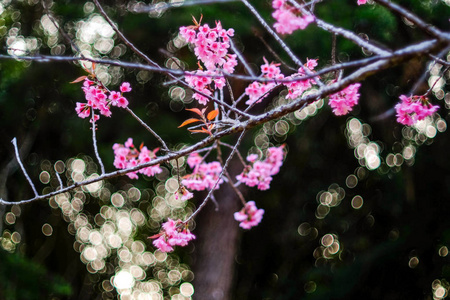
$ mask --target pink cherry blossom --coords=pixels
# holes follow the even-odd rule
[[[285,0],[273,0],[272,6],[275,10],[271,15],[278,21],[273,25],[276,31],[281,34],[291,34],[296,30],[300,29],[302,30],[306,28],[311,22],[314,22],[315,18],[312,14],[302,11],[294,7]]]
[[[258,209],[256,206],[254,201],[248,201],[242,209],[238,212],[234,213],[234,217],[236,221],[240,222],[239,226],[242,228],[246,229],[250,229],[252,227],[256,226],[261,222],[264,211],[263,209]]]
[[[359,83],[355,83],[346,87],[346,88],[336,93],[329,96],[329,104],[333,110],[333,113],[338,116],[342,115],[346,115],[348,112],[352,111],[353,107],[357,104],[360,96],[359,92],[358,92],[361,85]]]
[[[174,250],[173,246],[187,246],[188,242],[196,238],[189,230],[186,225],[183,224],[181,220],[175,221],[169,218],[167,222],[163,223],[161,231],[156,237],[159,237],[153,241],[153,245],[163,252],[170,252]]]
[[[219,162],[215,161],[207,163],[203,162],[203,158],[197,153],[192,153],[188,158],[188,165],[194,169],[192,174],[187,175],[183,177],[181,184],[190,189],[200,191],[207,189],[212,189],[215,184],[215,189],[218,189],[220,184],[223,183],[223,179],[219,177],[222,171],[222,167]]]
[[[359,5],[361,5],[366,4],[367,0],[358,0],[357,3]]]
[[[158,149],[151,151],[146,147],[142,145],[139,151],[133,144],[133,140],[130,138],[128,138],[124,145],[117,143],[113,145],[114,155],[115,155],[114,162],[114,166],[119,169],[124,169],[134,167],[144,163],[150,162],[152,159],[156,158],[156,153]],[[127,173],[127,176],[132,179],[138,179],[137,173],[143,174],[147,176],[153,176],[162,172],[159,164],[144,168],[137,171]]]
[[[122,83],[120,88],[121,92],[107,90],[100,82],[91,80],[86,78],[83,83],[82,89],[84,92],[87,103],[81,103],[77,102],[75,110],[80,118],[85,118],[90,115],[91,109],[98,110],[101,115],[108,117],[112,115],[110,108],[112,106],[116,106],[126,108],[129,104],[127,99],[123,96],[123,92],[127,92],[131,90],[130,84],[126,82]],[[98,114],[95,115],[99,118]]]
[[[194,46],[194,52],[199,60],[199,70],[191,72],[192,76],[186,76],[185,79],[189,86],[197,90],[203,94],[195,92],[193,96],[201,105],[206,105],[209,99],[204,95],[211,96],[214,90],[222,90],[226,83],[225,78],[221,76],[223,71],[232,74],[237,63],[237,56],[234,54],[229,54],[230,43],[230,39],[234,34],[234,29],[224,30],[219,20],[214,28],[210,28],[208,24],[198,26],[180,27],[180,34],[186,41]],[[200,61],[206,69],[206,72],[200,64]]]
[[[123,82],[120,87],[120,91],[123,93],[126,92],[130,92],[132,89],[130,85],[131,84],[127,82]]]
[[[262,78],[273,79],[274,78],[274,82],[263,82],[253,81],[245,90],[245,94],[250,98],[246,102],[247,105],[252,105],[252,104],[261,102],[267,95],[271,90],[277,86],[275,80],[280,80],[284,78],[284,75],[282,74],[278,64],[273,63],[273,62],[269,64],[267,60],[263,58],[265,62],[261,67]]]
[[[314,79],[307,79],[305,80],[301,80],[289,82],[285,82],[284,84],[288,89],[288,94],[286,95],[286,99],[296,99],[302,96],[304,92],[312,88],[315,84]],[[316,59],[307,59],[305,66],[312,73],[314,73],[314,69],[318,64]],[[291,75],[285,78],[288,79],[294,79],[298,77],[301,77],[306,75],[304,68],[299,68],[297,73]]]
[[[270,188],[270,184],[272,180],[272,176],[278,173],[283,162],[284,154],[283,150],[284,146],[278,147],[271,147],[267,150],[266,155],[266,159],[263,161],[259,160],[253,155],[248,155],[247,160],[251,163],[245,167],[242,173],[236,176],[237,180],[251,187],[257,186],[258,189],[262,190],[266,190]]]
[[[433,115],[439,108],[439,106],[434,106],[430,104],[428,98],[425,96],[418,96],[414,95],[409,97],[402,95],[398,98],[402,101],[395,106],[397,117],[397,122],[408,126],[412,126],[418,121],[422,120],[429,116]]]

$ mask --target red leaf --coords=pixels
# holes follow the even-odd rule
[[[207,119],[211,121],[212,120],[218,115],[219,111],[220,110],[216,109],[208,113],[207,118]]]
[[[148,237],[148,239],[154,239],[158,238],[164,234],[161,233],[159,233]]]
[[[203,128],[200,130],[193,130],[187,129],[191,132],[196,133],[206,133],[210,134],[210,131],[206,130],[208,129]]]
[[[187,109],[185,110],[191,111],[199,115],[199,116],[203,116],[202,110],[201,112],[198,108],[193,108],[191,109]]]
[[[81,76],[79,77],[73,81],[69,83],[77,83],[82,81],[86,79],[88,77],[86,76]]]
[[[179,128],[192,123],[197,122],[201,122],[201,120],[195,118],[191,118],[189,119],[188,119],[185,121],[179,126],[177,127]]]

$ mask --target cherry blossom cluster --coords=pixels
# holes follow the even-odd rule
[[[248,201],[242,209],[238,212],[234,213],[234,217],[236,221],[240,222],[239,226],[242,228],[246,229],[250,229],[252,227],[256,226],[261,222],[264,211],[263,209],[258,209],[256,206],[254,201]]]
[[[409,97],[402,95],[398,98],[402,101],[395,106],[397,121],[398,122],[405,125],[410,126],[414,125],[418,121],[422,120],[431,115],[435,113],[439,108],[439,106],[434,106],[430,104],[428,98],[425,96],[420,96],[414,95]]]
[[[338,92],[329,96],[329,104],[333,110],[333,113],[338,116],[345,115],[353,109],[353,106],[357,105],[360,96],[359,91],[361,84],[357,83],[350,85]]]
[[[220,21],[216,21],[216,28],[210,28],[208,24],[203,25],[187,26],[180,27],[180,34],[186,41],[194,46],[194,52],[197,57],[203,64],[206,69],[205,72],[199,63],[200,70],[192,72],[192,76],[186,76],[186,82],[192,87],[209,96],[214,89],[209,85],[214,82],[214,88],[222,90],[225,85],[225,77],[210,77],[215,75],[221,75],[223,70],[230,74],[234,72],[234,69],[237,64],[237,55],[228,53],[230,46],[230,37],[234,36],[234,29],[230,29],[226,30],[222,28]],[[201,104],[205,105],[209,99],[203,95],[195,92],[193,96]],[[208,75],[208,77],[195,75]]]
[[[123,93],[128,92],[132,90],[128,82],[123,82],[120,87],[120,92],[116,91],[109,91],[100,83],[96,81],[91,80],[86,77],[83,83],[83,89],[87,103],[83,103],[77,102],[75,110],[80,118],[85,118],[91,116],[91,109],[97,109],[101,115],[108,117],[112,115],[110,108],[111,106],[115,106],[124,108],[128,106],[129,102],[123,95]],[[98,120],[100,115],[95,115],[94,120]]]
[[[152,151],[151,151],[146,147],[142,145],[138,149],[134,146],[132,138],[128,138],[124,145],[117,143],[113,145],[114,155],[115,155],[114,162],[114,166],[119,169],[124,169],[134,167],[141,164],[149,162],[156,157],[155,153],[159,150],[158,148]],[[127,173],[127,176],[132,179],[137,179],[138,177],[137,173],[143,174],[147,176],[153,176],[162,172],[162,170],[158,164],[153,166],[147,167],[134,172]]]
[[[237,180],[251,187],[257,186],[258,189],[262,190],[266,190],[270,188],[270,183],[272,180],[272,176],[278,173],[283,162],[284,154],[283,150],[284,146],[283,145],[279,147],[272,147],[268,148],[266,155],[266,159],[264,161],[258,160],[258,156],[256,154],[252,154],[247,157],[247,161],[251,163],[244,168],[243,172],[236,177]]]
[[[284,75],[282,74],[278,64],[273,63],[273,62],[269,64],[267,60],[264,58],[265,63],[261,67],[262,78],[273,79],[274,82],[261,82],[253,81],[245,90],[245,94],[250,97],[246,102],[247,105],[252,105],[252,104],[261,102],[267,95],[269,91],[271,91],[277,84],[275,83],[276,80],[280,80],[284,78]]]
[[[288,93],[286,96],[287,99],[296,99],[302,96],[303,93],[311,88],[315,83],[314,79],[307,79],[303,80],[288,82],[283,83],[288,89]],[[304,67],[313,72],[315,67],[318,65],[317,60],[319,59],[307,59],[307,62]],[[298,77],[305,76],[306,74],[304,68],[299,68],[297,73],[287,77],[284,79],[294,79]]]
[[[291,34],[296,30],[300,29],[302,30],[306,28],[312,21],[313,23],[315,19],[314,15],[313,15],[303,10],[303,11],[296,8],[289,4],[287,0],[273,0],[272,6],[275,10],[271,15],[278,21],[273,25],[276,31],[281,34]]]
[[[207,189],[212,189],[215,185],[215,189],[218,189],[220,184],[223,183],[223,179],[218,177],[222,171],[222,167],[218,161],[215,161],[207,163],[203,162],[203,158],[197,153],[191,153],[187,160],[188,165],[193,169],[193,173],[185,176],[182,181],[182,185],[192,190],[201,191]]]
[[[162,252],[170,252],[174,250],[173,246],[187,246],[188,242],[196,238],[189,230],[186,225],[183,224],[181,220],[175,221],[169,218],[167,222],[163,223],[161,232],[157,235],[150,238],[158,238],[153,241],[153,245],[158,248]]]

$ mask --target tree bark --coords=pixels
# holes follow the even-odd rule
[[[237,249],[239,229],[238,223],[234,220],[233,213],[240,210],[242,206],[236,194],[233,190],[227,183],[223,183],[220,188],[215,194],[218,204],[218,210],[216,210],[216,206],[211,200],[199,214],[197,218],[197,222],[195,232],[196,234],[194,260],[192,268],[195,276],[194,283],[195,292],[194,299],[222,300],[231,299],[232,293],[233,279],[235,263],[235,257]]]

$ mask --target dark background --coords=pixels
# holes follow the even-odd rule
[[[335,117],[326,103],[318,113],[297,125],[290,124],[289,134],[281,136],[267,135],[273,145],[285,143],[288,153],[284,164],[268,191],[246,190],[246,200],[255,200],[265,213],[262,223],[250,231],[239,230],[232,277],[227,278],[231,283],[231,299],[432,299],[434,281],[438,279],[444,288],[449,288],[449,258],[441,252],[450,244],[449,201],[450,178],[449,133],[445,130],[421,141],[416,130],[411,131],[413,138],[407,139],[403,127],[396,123],[393,111],[382,119],[376,117],[391,110],[400,94],[407,94],[425,69],[426,59],[416,59],[394,68],[377,74],[362,82],[360,104],[349,116]],[[0,60],[0,196],[10,201],[32,198],[32,192],[15,162],[11,138],[17,137],[23,160],[31,177],[37,183],[44,159],[54,162],[84,155],[94,157],[89,122],[77,117],[74,110],[76,102],[85,100],[79,84],[68,84],[84,72],[76,63],[46,63]],[[50,208],[47,200],[20,206],[14,225],[5,221],[11,206],[1,207],[3,239],[0,254],[0,299],[96,299],[116,297],[114,291],[106,293],[100,283],[114,273],[90,274],[80,259],[80,254],[74,250],[74,240],[59,210]],[[179,26],[191,25],[191,14],[209,24],[220,18],[224,28],[234,27],[237,41],[247,60],[256,69],[263,62],[262,57],[277,61],[257,36],[262,37],[286,62],[290,60],[242,5],[237,2],[172,9],[157,18],[126,12],[127,1],[105,1],[107,11],[127,37],[141,50],[162,65],[167,59],[167,43],[176,36]],[[329,22],[368,36],[377,43],[395,49],[425,39],[420,31],[406,25],[400,18],[377,6],[369,5],[357,7],[355,1],[335,1],[317,3],[316,15]],[[163,75],[152,74],[150,80],[139,83],[137,70],[126,69],[119,81],[129,81],[134,88],[129,97],[132,108],[173,146],[180,142],[192,143],[200,139],[176,127],[190,115],[182,110],[183,105],[170,99]],[[11,2],[0,17],[1,37],[4,55],[10,28],[16,27],[24,37],[35,36],[42,45],[33,53],[50,54],[52,50],[46,43],[47,36],[38,23],[44,13],[41,3]],[[108,171],[113,171],[112,144],[125,141],[130,135],[137,141],[146,141],[151,149],[159,145],[125,112],[115,110],[111,119],[101,118],[98,133],[99,150]],[[345,135],[348,120],[355,117],[370,125],[371,133],[366,137],[380,146],[382,163],[377,170],[369,170],[358,163]],[[312,25],[308,29],[283,38],[301,58],[319,58],[319,68],[331,63],[331,36]],[[449,7],[442,1],[398,1],[427,21],[442,29],[448,29]],[[83,11],[84,1],[57,1],[50,10],[73,37],[75,21],[90,17]],[[346,195],[322,218],[317,215],[318,193],[335,189],[338,185]],[[337,57],[343,61],[364,57],[362,50],[342,38],[337,38]],[[384,161],[389,153],[401,153],[408,144],[417,148],[414,158],[396,167],[388,167]],[[322,236],[333,233],[340,243],[339,252],[325,259],[318,253]],[[139,188],[151,188],[153,180],[132,181],[125,178],[111,180],[110,184],[118,189],[130,183]],[[194,247],[175,251],[180,261],[189,264],[196,261]],[[185,46],[175,54],[193,69],[196,63],[192,53]],[[243,156],[253,145],[253,138],[262,131],[258,128],[248,134],[241,147]],[[152,226],[144,226],[135,238],[142,240],[153,251],[147,236],[155,233]],[[86,214],[95,215],[99,208],[98,200],[88,195],[88,202],[84,208]],[[270,24],[270,2],[260,1],[254,4]],[[12,248],[4,245],[9,233],[19,232],[22,240]],[[431,101],[441,107],[438,113],[443,120],[448,121],[445,101],[431,97]],[[365,200],[361,209],[354,209],[350,203],[357,194]],[[128,50],[118,58],[127,61],[142,61]],[[53,234],[47,238],[40,230],[45,222],[53,226]],[[352,174],[359,178],[355,188],[346,187],[346,178]],[[305,222],[313,229],[305,236],[299,235],[299,226]],[[237,95],[245,89],[244,82],[231,81]],[[220,236],[200,236],[203,243],[216,243]],[[65,55],[72,55],[69,43],[60,37],[57,45],[66,45]],[[424,93],[428,87],[424,82],[416,94]],[[413,257],[418,258],[418,265],[409,266]],[[259,106],[269,104],[272,95]],[[45,185],[37,184],[41,193]]]

